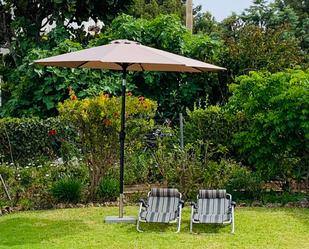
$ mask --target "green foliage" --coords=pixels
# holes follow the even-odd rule
[[[113,21],[109,29],[97,39],[91,41],[98,45],[103,44],[107,42],[107,37],[110,39],[128,39],[138,41],[147,46],[153,47],[211,63],[220,64],[221,57],[221,53],[223,49],[223,43],[219,40],[214,39],[202,34],[198,35],[191,35],[176,16],[169,15],[165,16],[161,15],[152,20],[136,19],[126,15],[121,15]],[[217,93],[224,92],[224,86],[219,84],[219,80],[217,74],[197,74],[197,75],[173,73],[147,72],[133,74],[132,81],[136,88],[134,92],[148,97],[158,102],[158,118],[162,120],[166,118],[176,119],[179,111],[183,111],[186,106],[192,108],[194,103],[193,98],[197,102],[202,99],[204,100],[204,95],[209,94],[209,101],[212,103],[217,102],[222,100],[222,95]]]
[[[248,192],[253,193],[260,191],[261,187],[261,182],[259,178],[253,175],[253,173],[247,168],[233,161],[229,160],[221,160],[219,163],[214,161],[209,161],[205,168],[203,175],[204,179],[203,180],[203,184],[204,188],[217,189],[224,188],[222,189],[227,189],[228,192],[231,193],[239,191],[244,191]]]
[[[265,192],[261,194],[260,199],[261,200],[263,204],[272,203],[278,203],[285,204],[289,202],[296,202],[304,200],[307,196],[305,193],[298,193],[280,192]]]
[[[202,12],[200,8],[195,10],[198,12],[194,15],[193,30],[194,33],[202,33],[210,35],[217,35],[217,34],[220,30],[220,28],[218,24],[215,20],[211,13],[209,11],[203,12]]]
[[[230,143],[234,132],[237,130],[240,122],[235,119],[233,123],[227,116],[225,110],[218,106],[208,106],[204,108],[198,107],[200,108],[195,107],[193,111],[187,110],[188,117],[186,119],[184,131],[185,137],[185,141],[189,143],[199,143],[200,140],[206,145],[205,150],[205,160],[211,159],[225,157],[233,150],[232,144]]]
[[[109,170],[117,165],[119,152],[119,146],[118,146],[120,126],[121,102],[121,97],[110,97],[104,94],[94,98],[87,98],[83,100],[78,100],[72,91],[71,99],[67,100],[63,103],[59,105],[59,111],[61,116],[76,129],[79,135],[79,144],[83,158],[89,169],[90,185],[90,196],[93,198],[100,180]],[[143,135],[153,127],[154,123],[153,119],[156,108],[156,103],[148,99],[134,97],[129,94],[126,101],[126,125],[127,137],[126,141],[130,146],[138,148]]]
[[[302,63],[304,59],[302,53],[298,40],[286,31],[290,28],[287,26],[281,26],[277,29],[267,28],[251,25],[245,25],[240,27],[229,27],[228,30],[232,29],[234,33],[226,32],[224,35],[225,42],[228,47],[228,51],[225,60],[225,65],[231,72],[234,76],[243,74],[253,70],[267,70],[273,72],[284,70],[286,68],[291,68]],[[235,23],[233,22],[232,26],[237,26],[240,20],[236,19]]]
[[[274,74],[253,72],[248,76],[242,76],[236,79],[237,85],[233,85],[233,94],[227,106],[229,112],[236,116],[239,115],[243,116],[248,125],[242,127],[241,131],[236,132],[234,142],[238,146],[243,158],[247,159],[261,174],[265,179],[280,178],[286,180],[293,178],[293,172],[303,166],[308,173],[309,130],[308,107],[309,99],[308,91],[309,87],[309,71],[289,70],[284,72]]]
[[[266,27],[274,29],[279,29],[283,25],[288,25],[289,29],[285,31],[293,35],[300,40],[300,44],[305,53],[308,53],[309,45],[309,37],[308,33],[309,23],[309,17],[308,10],[309,6],[308,1],[282,0],[276,0],[272,3],[268,3],[265,1],[255,1],[253,5],[251,6],[240,16],[245,23],[257,25],[261,27]],[[308,61],[308,54],[307,56],[307,63]]]
[[[83,185],[87,185],[87,169],[85,165],[77,163],[74,160],[64,164],[59,161],[53,161],[53,162],[42,160],[39,161],[35,160],[26,164],[20,164],[17,168],[15,165],[5,164],[0,164],[0,173],[4,179],[13,200],[9,205],[15,206],[19,206],[25,209],[38,209],[51,208],[53,204],[53,200],[51,196],[50,190],[55,182],[62,179],[72,178],[77,180]],[[1,185],[0,190],[0,199],[7,200],[6,196]]]
[[[137,148],[131,147],[132,146],[126,148],[126,160],[125,164],[129,166],[125,168],[124,177],[125,184],[135,184],[148,182],[151,180],[148,178],[150,169],[149,165],[149,161],[150,159],[148,153],[143,152],[142,144],[135,146]]]
[[[76,69],[67,69],[52,67],[33,66],[33,60],[46,57],[62,53],[71,52],[82,49],[82,45],[78,43],[69,40],[65,40],[51,51],[38,49],[33,50],[23,59],[23,63],[6,78],[8,83],[6,88],[11,94],[9,101],[5,105],[1,115],[8,116],[37,116],[42,117],[53,116],[57,114],[57,107],[58,103],[63,101],[68,98],[69,94],[68,88],[73,87],[77,93],[77,96],[83,98],[91,96],[95,96],[103,92],[114,93],[120,89],[120,76],[111,72],[102,72],[102,70]],[[130,89],[130,84],[128,88]]]
[[[217,161],[207,159],[204,143],[199,143],[191,144],[187,144],[182,151],[177,145],[171,148],[166,145],[166,143],[160,145],[153,155],[153,159],[149,161],[152,164],[153,172],[158,180],[169,187],[177,187],[184,194],[185,198],[194,199],[199,189],[204,188],[222,188],[227,189],[230,191],[242,191],[255,192],[260,190],[261,186],[261,182],[259,178],[254,177],[249,169],[231,160],[224,160],[224,159]]]
[[[66,37],[61,35],[64,30],[58,28],[46,36],[46,47],[42,49],[34,49],[27,54],[17,68],[4,73],[4,84],[3,88],[9,100],[5,104],[1,112],[2,116],[35,116],[46,117],[57,114],[56,105],[68,97],[68,87],[73,87],[79,99],[104,93],[118,94],[120,89],[120,74],[109,71],[82,69],[67,69],[51,67],[43,67],[35,66],[31,63],[36,59],[83,49],[83,44],[68,40],[60,41]],[[223,48],[222,42],[201,34],[196,36],[189,34],[176,16],[160,16],[153,20],[136,19],[126,15],[122,15],[115,19],[107,30],[89,42],[88,47],[105,44],[114,39],[127,39],[139,41],[143,44],[209,62],[219,64]],[[158,113],[160,118],[176,118],[178,112],[186,107],[193,107],[193,97],[197,101],[207,94],[211,103],[221,101],[224,86],[220,86],[218,76],[214,74],[202,74],[198,75],[167,73],[146,72],[136,73],[128,77],[128,89],[133,90],[138,95],[143,95],[158,101],[159,105]]]
[[[73,137],[75,133],[70,125],[64,125],[59,118],[51,118],[44,120],[36,118],[25,118],[21,119],[15,118],[5,118],[0,120],[0,162],[21,163],[29,163],[35,160],[44,158],[47,159],[54,159],[58,156],[62,156],[66,153],[66,158],[74,156],[73,148],[69,151],[61,146],[67,146],[67,141]]]
[[[79,202],[81,198],[81,194],[82,188],[81,182],[77,179],[69,178],[64,178],[54,183],[51,189],[50,190],[51,194],[58,202],[62,202],[75,203]]]
[[[16,66],[19,64],[19,60],[30,50],[35,47],[40,47],[45,42],[44,35],[48,25],[52,25],[54,23],[58,26],[62,26],[66,25],[66,29],[71,31],[70,33],[78,37],[76,34],[82,32],[84,27],[81,23],[84,21],[88,21],[90,17],[94,20],[102,20],[106,26],[119,12],[126,10],[131,2],[130,0],[116,1],[118,2],[110,1],[94,0],[90,2],[86,2],[81,0],[71,1],[68,2],[63,0],[39,0],[34,2],[6,0],[0,2],[0,21],[1,25],[0,40],[0,45],[4,44],[9,47]],[[77,30],[69,27],[74,22],[82,26]]]
[[[133,0],[133,2],[129,10],[129,14],[135,17],[140,18],[149,19],[153,19],[162,14],[166,15],[167,14],[174,14],[180,17],[184,20],[185,14],[185,1],[183,0],[150,0],[152,1],[146,0]]]
[[[118,178],[117,180],[111,177],[105,176],[107,177],[103,177],[100,182],[98,188],[98,193],[97,193],[99,198],[104,201],[112,201],[116,200],[116,199],[119,194],[119,182]]]

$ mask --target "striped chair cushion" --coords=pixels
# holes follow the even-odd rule
[[[152,189],[150,196],[148,199],[148,206],[147,210],[143,211],[140,216],[140,217],[148,222],[162,222],[166,223],[172,221],[176,219],[178,215],[178,208],[180,201],[180,194],[177,189]]]
[[[226,198],[226,190],[218,189],[220,190],[199,190],[199,198]]]
[[[153,188],[152,187],[150,196],[163,197],[176,197],[180,198],[180,194],[178,190],[177,189],[167,188]]]
[[[142,211],[140,217],[148,222],[154,222],[169,223],[169,222],[174,220],[177,218],[177,214],[176,212],[172,213],[168,212],[156,212],[146,211]]]
[[[196,213],[193,217],[195,221],[199,221],[201,223],[213,223],[220,224],[224,222],[229,220],[230,219],[230,215],[228,214],[211,214],[203,215]]]
[[[216,198],[214,199],[199,199],[198,202],[198,207],[197,212],[194,217],[194,219],[202,223],[221,223],[229,219],[229,214],[230,200],[225,198]]]

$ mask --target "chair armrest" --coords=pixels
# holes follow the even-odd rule
[[[148,205],[144,199],[140,199],[139,202],[140,203],[141,203],[143,207],[147,208],[148,206]]]
[[[184,201],[182,200],[179,201],[179,207],[180,205],[183,209],[184,205]]]
[[[195,209],[197,209],[197,203],[193,202],[191,202],[190,205]]]
[[[236,203],[237,202],[233,201],[232,200],[231,205],[235,207],[234,208],[236,207]]]

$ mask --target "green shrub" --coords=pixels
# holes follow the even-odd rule
[[[95,197],[100,180],[119,160],[119,147],[118,145],[119,139],[121,104],[121,97],[112,97],[108,95],[101,95],[96,97],[78,100],[73,90],[70,91],[70,99],[59,105],[59,112],[62,118],[75,127],[78,132],[80,141],[79,145],[82,152],[84,161],[87,165],[89,169],[89,198],[92,199]],[[125,148],[138,146],[143,138],[143,134],[147,133],[154,125],[153,119],[157,105],[156,102],[146,98],[140,98],[129,95],[126,99],[126,131],[127,137],[126,141],[131,145]]]
[[[76,179],[72,178],[64,178],[54,183],[51,189],[50,190],[52,196],[59,202],[78,203],[81,199],[81,197],[82,185],[80,181]]]
[[[125,184],[133,184],[144,183],[148,181],[149,165],[149,155],[138,150],[138,151],[131,153],[133,154],[126,153],[127,158],[127,162],[126,164],[130,166],[125,169],[124,175],[124,178]]]
[[[108,177],[104,177],[100,182],[97,193],[99,198],[104,201],[112,201],[116,200],[118,195],[119,195],[119,180],[114,179],[116,178]]]
[[[232,170],[227,183],[226,188],[232,192],[235,191],[245,191],[255,193],[257,194],[261,189],[262,182],[259,176],[258,176],[245,167],[234,167]]]
[[[242,115],[248,124],[234,134],[233,143],[237,146],[243,161],[248,162],[266,181],[271,180],[281,180],[287,183],[284,188],[289,189],[288,184],[292,178],[302,181],[302,177],[293,175],[300,167],[304,176],[308,175],[309,135],[309,96],[308,92],[309,86],[309,70],[304,71],[300,70],[285,70],[287,71],[272,74],[268,72],[252,72],[248,75],[241,76],[236,79],[236,84],[233,85],[233,95],[230,99],[226,107],[227,111],[237,120],[237,116]],[[309,177],[305,177],[306,184],[309,186]]]
[[[303,200],[304,198],[308,198],[308,195],[304,193],[298,193],[280,192],[276,192],[270,191],[272,192],[265,192],[261,194],[260,200],[261,200],[263,204],[272,203],[278,203],[285,204],[289,202],[295,202]]]
[[[36,118],[4,118],[0,120],[0,163],[9,162],[19,163],[20,165],[27,164],[38,159],[54,159],[61,156],[68,155],[72,156],[68,150],[74,151],[73,148],[68,148],[67,141],[75,139],[75,131],[68,125],[63,123],[60,118],[51,118],[44,120]],[[65,148],[61,149],[64,144]]]
[[[207,160],[211,160],[220,161],[221,158],[227,158],[235,155],[235,150],[232,143],[233,134],[238,130],[241,123],[241,116],[238,121],[236,118],[232,121],[227,114],[224,109],[219,106],[215,106],[197,107],[195,106],[193,111],[187,110],[187,116],[184,128],[184,139],[186,143],[198,143],[202,142],[204,147],[204,154],[203,156],[207,162]]]

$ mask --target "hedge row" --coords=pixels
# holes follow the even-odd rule
[[[5,118],[0,120],[0,158],[2,163],[23,163],[31,161],[31,163],[34,159],[43,158],[53,159],[61,154],[63,147],[62,145],[65,144],[68,139],[74,137],[74,130],[63,122],[58,118],[51,118],[44,120],[36,118]]]

